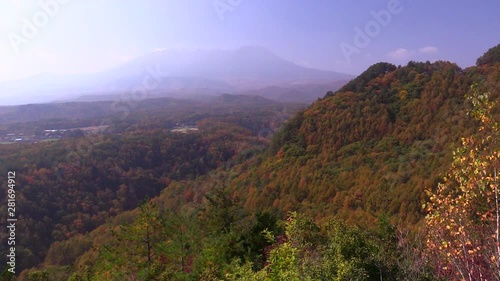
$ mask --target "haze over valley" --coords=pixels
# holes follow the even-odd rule
[[[215,50],[211,51],[201,50],[194,51],[178,50],[159,50],[140,57],[106,71],[93,74],[71,75],[53,75],[43,74],[23,79],[0,83],[0,90],[5,93],[2,97],[2,104],[17,104],[70,101],[113,100],[142,88],[144,84],[151,85],[141,93],[145,97],[211,97],[227,93],[239,94],[251,91],[258,95],[275,99],[311,102],[324,94],[326,89],[334,91],[354,77],[352,75],[303,67],[285,60],[262,47],[249,46],[227,51]]]

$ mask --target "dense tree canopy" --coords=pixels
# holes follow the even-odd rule
[[[104,135],[76,136],[53,143],[13,144],[1,147],[1,168],[19,170],[19,196],[22,263],[23,267],[38,266],[22,273],[20,277],[35,280],[417,280],[487,280],[498,280],[498,228],[498,123],[500,110],[495,102],[499,99],[500,64],[488,58],[484,64],[464,70],[450,62],[411,62],[402,67],[381,63],[374,65],[339,91],[329,94],[293,116],[277,131],[286,108],[278,105],[235,106],[234,97],[224,97],[231,110],[216,106],[208,111],[193,109],[175,117],[157,108],[149,113],[138,112],[123,120],[116,120]],[[179,121],[197,126],[198,132],[175,134],[166,129]],[[274,133],[271,141],[265,138]]]
[[[491,64],[500,62],[500,44],[496,46],[489,49],[484,55],[477,59],[476,65],[480,65]]]

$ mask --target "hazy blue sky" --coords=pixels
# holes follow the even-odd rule
[[[169,48],[231,49],[246,45],[259,45],[267,48],[286,59],[305,66],[356,74],[375,62],[384,61],[405,65],[408,60],[451,60],[463,67],[474,65],[476,59],[487,50],[500,42],[500,1],[422,0],[336,0],[120,0],[0,0],[0,81],[42,73],[77,73],[103,70],[154,50]],[[390,21],[386,16],[377,23],[373,13],[381,11],[383,15],[391,14]],[[363,31],[370,41],[354,40],[359,30]],[[357,49],[347,57],[340,46],[350,46]],[[53,3],[47,8],[43,8],[43,3]],[[33,23],[37,30],[26,28]]]

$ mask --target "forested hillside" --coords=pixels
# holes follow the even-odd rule
[[[334,94],[330,94],[293,118],[273,140],[268,157],[259,165],[253,166],[233,180],[233,184],[245,195],[247,207],[253,209],[262,206],[274,207],[285,212],[295,210],[306,212],[318,217],[338,215],[351,222],[371,224],[379,216],[385,213],[401,222],[416,223],[422,218],[423,191],[425,187],[436,186],[449,165],[451,157],[451,146],[459,141],[461,136],[472,134],[475,122],[466,114],[469,107],[465,102],[465,95],[474,81],[498,79],[498,66],[488,66],[464,71],[454,64],[449,62],[423,63],[410,62],[407,66],[398,68],[386,63],[376,64]]]
[[[70,239],[53,243],[46,251],[45,260],[32,269],[24,271],[22,277],[34,280],[441,280],[500,280],[500,251],[496,253],[499,238],[498,168],[500,155],[499,138],[500,62],[498,55],[500,45],[489,50],[474,67],[462,69],[452,62],[411,62],[402,67],[384,63],[375,64],[335,93],[331,92],[291,118],[274,135],[271,142],[253,143],[261,140],[257,131],[241,125],[244,119],[227,116],[226,122],[208,118],[197,122],[201,133],[181,138],[153,131],[129,131],[120,136],[95,137],[91,155],[77,173],[71,170],[71,163],[59,164],[58,155],[68,155],[66,149],[77,146],[78,139],[61,145],[49,144],[21,152],[12,146],[7,161],[16,161],[27,193],[18,201],[35,202],[33,195],[46,200],[45,209],[32,212],[41,216],[32,219],[38,221],[56,219],[65,223],[53,226],[52,240]],[[26,228],[28,238],[41,239],[50,229]],[[156,192],[162,192],[132,211],[122,211]],[[44,154],[36,166],[29,166],[23,159]],[[98,186],[113,186],[109,191]],[[88,179],[78,184],[82,175]],[[117,215],[105,222],[104,218]],[[71,176],[58,177],[58,173]]]
[[[109,124],[104,132],[96,134],[75,133],[57,141],[46,141],[35,143],[23,143],[1,144],[0,149],[0,170],[16,172],[16,194],[19,219],[17,224],[18,238],[18,265],[21,270],[38,265],[43,260],[51,243],[89,232],[121,212],[138,207],[145,199],[157,196],[171,181],[194,179],[215,169],[240,154],[247,155],[262,150],[269,141],[269,136],[287,117],[303,105],[286,105],[255,97],[234,96],[229,100],[221,98],[210,103],[195,103],[190,106],[182,102],[176,107],[167,106],[163,109],[147,101],[125,119],[113,118],[108,120]],[[86,120],[49,119],[36,122],[4,125],[9,130],[16,129],[27,134],[52,126],[64,127],[90,121]],[[5,243],[0,248],[3,255],[8,250]],[[0,208],[3,213],[7,214],[7,204]],[[0,237],[7,240],[7,233],[1,231]],[[88,125],[99,124],[99,119],[94,119]],[[0,200],[6,200],[6,193],[1,193]],[[0,177],[6,183],[6,173]],[[193,128],[183,133],[182,128]],[[178,133],[174,128],[181,128]]]

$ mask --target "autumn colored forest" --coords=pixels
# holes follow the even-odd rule
[[[279,103],[261,98],[225,95],[213,104],[173,104],[169,101],[144,102],[124,120],[116,117],[105,120],[109,126],[104,133],[87,135],[80,132],[58,141],[0,145],[0,171],[15,170],[17,175],[19,276],[3,273],[4,280],[213,280],[500,280],[500,200],[499,196],[500,138],[500,48],[498,44],[479,58],[476,66],[462,69],[452,62],[410,62],[405,67],[378,62],[337,91],[328,93],[309,106]],[[55,124],[59,127],[98,125],[104,117],[96,113],[91,118],[78,120],[55,119],[2,125],[5,132],[15,127],[30,131]],[[170,128],[180,123],[199,129],[185,133],[172,132]],[[0,214],[7,214],[6,206],[1,205]],[[7,250],[3,243],[0,249],[3,257]],[[3,242],[7,234],[2,232],[0,237]],[[7,200],[2,192],[0,200]]]

